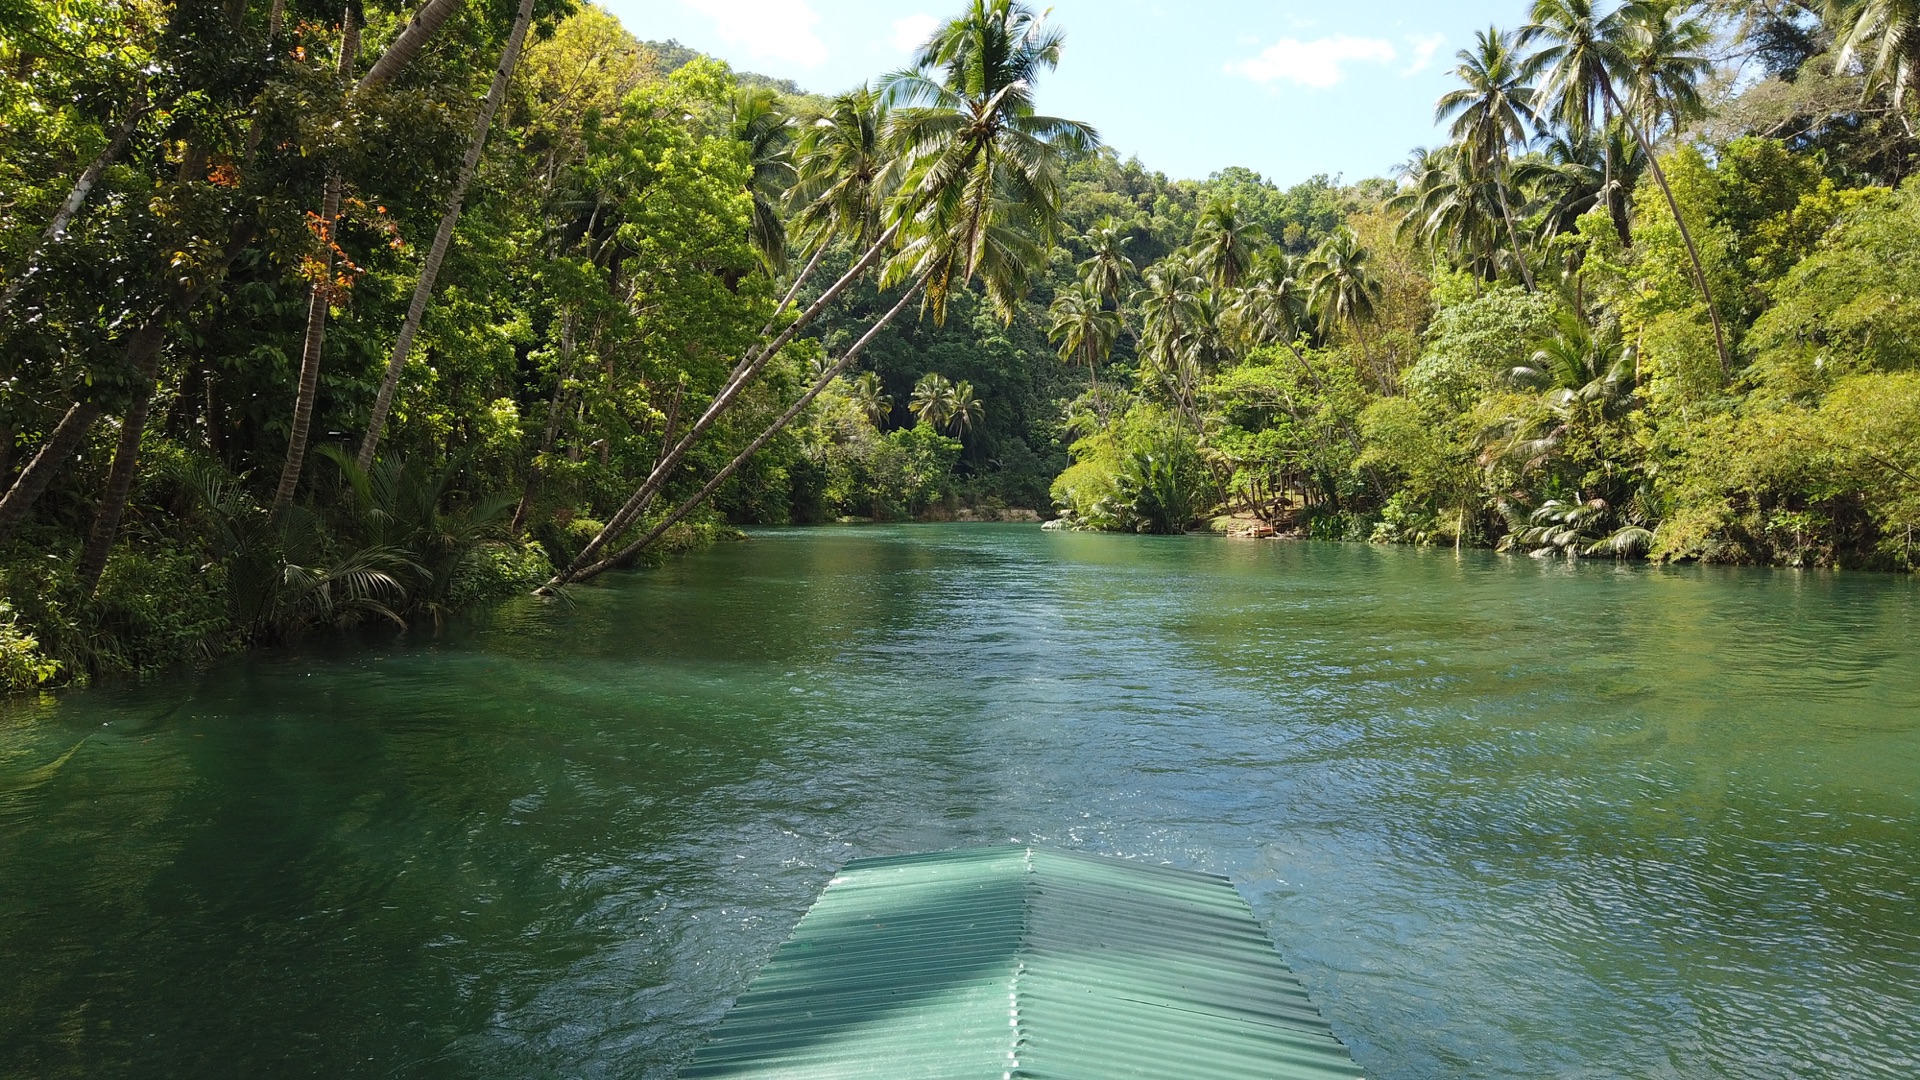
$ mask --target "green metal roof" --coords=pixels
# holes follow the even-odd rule
[[[1186,1080],[1354,1080],[1361,1074],[1276,951],[1244,900],[1226,878],[1080,854],[1014,847],[854,862],[839,874],[680,1076],[809,1080],[965,1080],[1167,1078]]]

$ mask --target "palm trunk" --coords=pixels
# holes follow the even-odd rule
[[[671,474],[696,443],[733,404],[754,376],[839,296],[870,269],[901,229],[897,224],[883,233],[866,254],[774,341],[763,348],[752,350],[736,367],[729,380],[705,412],[654,469],[619,512],[569,566],[549,584],[564,585],[592,563],[593,558],[611,542],[627,531],[651,504]]]
[[[640,538],[614,555],[588,567],[573,576],[569,583],[587,581],[628,562],[654,544],[670,529],[684,520],[702,506],[729,480],[772,440],[793,423],[813,401],[861,355],[869,344],[908,306],[926,280],[922,278],[909,287],[896,305],[865,334],[835,365],[819,377],[809,391],[737,455],[698,492]]]
[[[290,505],[302,474],[311,430],[312,416],[316,406],[327,321],[334,298],[334,272],[338,242],[338,227],[344,193],[344,178],[336,170],[327,177],[318,234],[322,247],[322,275],[311,284],[308,319],[303,337],[302,356],[288,450],[272,506],[278,511]],[[343,83],[351,78],[361,39],[353,3],[348,3],[342,18],[342,36],[336,77]]]
[[[1535,281],[1525,252],[1521,244],[1503,181],[1496,177],[1495,184],[1502,215],[1528,292],[1537,292]]]
[[[1694,277],[1710,316],[1715,333],[1717,350],[1724,381],[1731,378],[1732,364],[1723,323],[1712,293],[1696,244],[1653,148],[1643,129],[1626,114],[1623,106],[1623,119],[1638,141],[1647,157],[1651,171],[1667,202],[1689,255]],[[1613,100],[1613,91],[1610,85],[1606,89],[1609,100]]]
[[[1324,384],[1317,371],[1307,359],[1294,340],[1288,340],[1287,345],[1289,350],[1314,383],[1316,390],[1324,392]]]
[[[149,108],[143,86],[140,100],[115,132],[108,144],[82,172],[37,244],[29,250],[26,265],[0,296],[0,317],[3,317],[35,272],[35,264],[46,246],[60,240],[107,168],[121,155]]]
[[[453,13],[464,6],[465,0],[427,0],[402,32],[354,88],[356,95],[386,84],[399,74],[418,54]]]
[[[369,470],[385,428],[411,347],[432,296],[435,284],[463,209],[465,196],[479,163],[494,119],[518,64],[532,15],[533,0],[522,0],[488,94],[481,107],[467,152],[444,212],[387,367],[357,459],[361,470]]]

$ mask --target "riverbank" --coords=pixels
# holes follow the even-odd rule
[[[129,546],[114,554],[93,594],[83,596],[69,572],[73,554],[16,544],[0,555],[0,696],[83,686],[99,680],[149,679],[189,666],[382,623],[404,628],[441,625],[536,589],[553,575],[553,560],[542,542],[481,535],[469,535],[451,551],[427,551],[435,567],[406,549],[335,553],[319,566],[278,545],[271,553],[182,550],[180,546]],[[746,536],[733,526],[705,522],[676,525],[639,562],[644,566]]]

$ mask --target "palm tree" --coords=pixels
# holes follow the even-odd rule
[[[1641,145],[1651,171],[1668,204],[1690,259],[1692,271],[1713,325],[1723,378],[1730,378],[1732,364],[1724,326],[1694,240],[1644,127],[1635,121],[1633,111],[1622,104],[1615,87],[1615,76],[1629,69],[1627,40],[1633,35],[1633,23],[1653,18],[1670,19],[1674,12],[1634,2],[1605,16],[1599,14],[1595,0],[1534,0],[1531,22],[1522,30],[1519,43],[1548,42],[1535,58],[1546,72],[1544,91],[1549,111],[1576,136],[1591,133],[1597,105],[1610,122],[1616,110]],[[1655,61],[1654,67],[1669,68],[1665,61]],[[1611,183],[1611,161],[1607,180]]]
[[[1713,31],[1703,20],[1686,16],[1684,7],[1674,0],[1641,0],[1626,9],[1622,80],[1629,109],[1646,130],[1657,130],[1664,120],[1676,136],[1687,120],[1705,114],[1705,106],[1697,85],[1713,71],[1713,61],[1703,53],[1713,44]]]
[[[1046,263],[1057,225],[1067,159],[1098,147],[1098,135],[1085,124],[1038,114],[1032,97],[1041,75],[1057,68],[1065,36],[1020,0],[971,0],[966,13],[940,27],[916,56],[913,68],[889,76],[881,95],[890,111],[881,130],[883,140],[902,161],[899,183],[885,216],[886,226],[855,265],[776,337],[747,354],[702,417],[661,458],[648,478],[573,561],[547,584],[548,589],[595,577],[633,557],[690,514],[812,403],[923,290],[935,321],[943,320],[949,295],[977,278],[1001,317],[1011,321],[1034,269]],[[692,497],[638,539],[609,557],[606,546],[632,528],[695,444],[739,398],[747,384],[787,345],[904,236],[906,242],[885,267],[883,286],[905,285],[896,303],[807,392]]]
[[[1513,177],[1515,186],[1528,193],[1543,213],[1540,230],[1544,239],[1576,230],[1578,219],[1599,206],[1607,209],[1622,243],[1630,247],[1633,239],[1628,211],[1630,193],[1647,171],[1646,159],[1638,143],[1616,121],[1603,136],[1596,132],[1579,138],[1562,131],[1555,134],[1534,154],[1514,162]],[[1614,164],[1610,180],[1604,164],[1609,160]]]
[[[938,373],[928,373],[917,381],[912,392],[909,409],[919,421],[937,429],[946,427],[951,419],[955,401],[954,384]]]
[[[978,278],[1001,316],[1010,320],[1032,272],[1052,247],[1068,157],[1096,148],[1099,136],[1087,124],[1038,114],[1032,92],[1041,75],[1058,67],[1065,35],[1021,0],[972,0],[966,13],[941,26],[916,55],[913,68],[888,77],[884,89],[894,109],[887,131],[912,161],[903,211],[913,215],[920,233],[889,269],[893,280],[922,279],[935,320],[943,322],[950,293]]]
[[[1277,342],[1284,343],[1318,388],[1322,384],[1320,378],[1297,344],[1310,324],[1310,291],[1301,278],[1302,262],[1277,247],[1262,251],[1256,259],[1243,287],[1234,298],[1229,311],[1247,345],[1256,348]]]
[[[891,415],[894,403],[892,398],[886,394],[882,383],[877,373],[867,372],[850,381],[848,388],[848,396],[875,425],[882,423]]]
[[[1486,459],[1504,458],[1515,462],[1525,472],[1541,467],[1580,425],[1594,419],[1617,419],[1631,402],[1634,389],[1633,355],[1615,334],[1598,331],[1576,312],[1562,311],[1557,317],[1554,328],[1525,364],[1512,368],[1507,377],[1518,388],[1539,392],[1543,413],[1513,418],[1492,432],[1501,438]]]
[[[949,430],[956,435],[964,435],[984,416],[984,406],[977,396],[970,382],[964,379],[951,384],[947,409]]]
[[[1920,4],[1912,0],[1825,0],[1824,19],[1839,44],[1839,59],[1842,66],[1859,58],[1867,74],[1866,93],[1890,88],[1895,108],[1904,112],[1910,95],[1920,95]],[[1910,133],[1913,129],[1910,116],[1904,116]]]
[[[1208,204],[1200,216],[1191,249],[1195,267],[1217,287],[1225,289],[1237,288],[1260,250],[1271,243],[1262,228],[1242,216],[1238,200],[1216,199]]]
[[[1118,307],[1128,288],[1138,276],[1138,268],[1126,251],[1132,239],[1114,218],[1107,216],[1099,220],[1083,240],[1092,253],[1078,265],[1079,277],[1082,284],[1092,289],[1104,304]]]
[[[746,149],[750,171],[748,187],[753,200],[750,237],[753,247],[771,273],[784,273],[787,268],[787,227],[780,210],[787,193],[794,185],[797,175],[793,156],[794,120],[780,110],[777,95],[769,88],[740,88],[735,95],[730,128],[734,139]]]
[[[1388,201],[1388,208],[1401,215],[1399,234],[1417,239],[1437,255],[1443,254],[1455,264],[1488,281],[1497,280],[1508,257],[1499,238],[1503,221],[1501,196],[1494,190],[1503,180],[1478,168],[1459,145],[1451,145],[1436,151],[1417,150],[1409,162],[1401,166],[1402,189]]]
[[[793,230],[806,250],[823,251],[833,239],[844,239],[866,249],[883,233],[883,210],[897,189],[899,160],[883,140],[888,110],[882,97],[864,85],[831,99],[825,108],[803,117],[794,151],[796,168],[794,184],[787,197],[799,207],[793,217]]]
[[[1304,275],[1310,282],[1311,305],[1326,330],[1344,326],[1352,330],[1359,340],[1363,357],[1370,368],[1374,366],[1365,327],[1374,319],[1381,286],[1368,268],[1370,254],[1350,227],[1343,227],[1321,243],[1304,268]],[[1384,386],[1389,381],[1382,373],[1376,372]]]
[[[1104,299],[1092,284],[1083,283],[1063,289],[1050,307],[1050,336],[1064,362],[1083,364],[1088,368],[1092,387],[1098,388],[1097,367],[1108,359],[1119,337],[1122,325],[1121,314],[1107,308]]]
[[[1535,107],[1536,90],[1528,83],[1536,66],[1516,53],[1513,36],[1492,27],[1478,33],[1474,49],[1461,50],[1457,55],[1460,62],[1454,73],[1465,85],[1441,97],[1436,107],[1436,121],[1452,120],[1451,135],[1473,167],[1490,179],[1517,263],[1529,292],[1536,287],[1506,193],[1511,147],[1526,145],[1541,122]]]

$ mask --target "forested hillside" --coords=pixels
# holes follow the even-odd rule
[[[1244,169],[1174,181],[1100,143],[1097,117],[1049,118],[1043,100],[1064,31],[1019,2],[976,0],[931,38],[910,69],[825,96],[729,69],[571,0],[0,0],[0,228],[0,666],[14,688],[141,670],[369,620],[415,623],[522,590],[559,591],[734,525],[1037,512],[1073,528],[1163,533],[1199,527],[1575,555],[1910,570],[1920,513],[1919,230],[1920,25],[1902,5],[1540,1],[1459,55],[1459,90],[1438,105],[1453,142],[1415,155],[1397,177],[1278,185]]]

